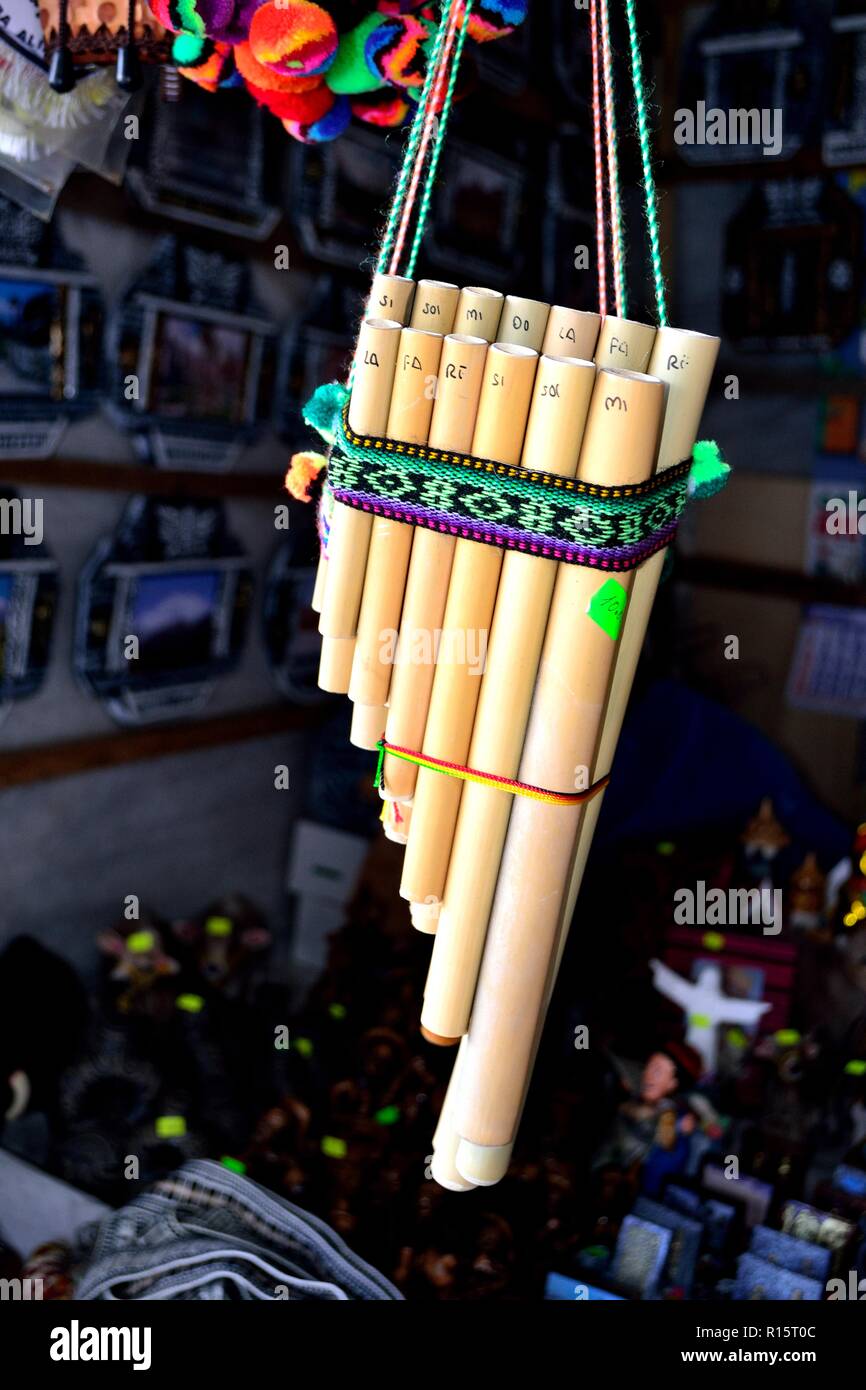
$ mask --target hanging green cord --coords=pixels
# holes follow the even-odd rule
[[[656,191],[652,168],[646,100],[636,22],[634,0],[625,0],[630,46],[632,75],[643,173],[647,219],[650,242],[652,268],[659,325],[663,327],[668,325],[665,287],[662,267]]]
[[[433,190],[447,126],[452,108],[456,83],[466,39],[473,0],[466,0],[464,18],[457,40],[448,85],[437,125],[437,131],[427,170],[414,238],[405,272],[408,278],[414,278],[416,264],[427,221]]]
[[[396,235],[398,223],[421,137],[427,104],[430,97],[434,76],[447,32],[450,6],[446,6],[443,10],[433,47],[428,63],[423,86],[404,151],[402,163],[385,233],[380,248],[376,269],[376,273],[385,273]]]

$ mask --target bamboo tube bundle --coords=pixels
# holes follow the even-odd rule
[[[319,684],[323,689],[344,694],[348,689],[348,675],[351,669],[372,521],[369,515],[338,503],[334,508],[331,526],[327,577],[318,628],[324,639]],[[361,324],[355,358],[355,378],[349,406],[349,424],[359,432],[382,433],[387,422],[402,325],[395,321],[367,318]]]
[[[439,654],[422,746],[425,756],[460,764],[466,761],[481,680],[483,661],[503,558],[498,548],[461,538],[455,547]],[[515,464],[520,460],[538,359],[537,352],[526,346],[499,343],[488,349],[472,448],[473,455],[505,464]],[[421,767],[418,775],[400,893],[410,901],[421,904],[442,898],[452,835],[461,793],[460,782]]]
[[[434,43],[358,341],[350,398],[335,387],[323,436],[333,442],[328,484],[334,504],[327,553],[315,585],[323,643],[320,684],[353,700],[352,742],[380,753],[377,777],[385,835],[406,847],[400,889],[416,929],[435,934],[421,1017],[422,1033],[435,1044],[461,1043],[433,1144],[433,1175],[454,1192],[498,1181],[507,1166],[661,568],[690,486],[705,486],[690,457],[718,346],[716,340],[668,328],[645,115],[638,122],[660,330],[627,315],[611,114],[607,152],[615,313],[608,313],[604,196],[598,187],[598,314],[491,289],[413,278],[425,215],[467,16],[448,0]],[[643,111],[631,8],[628,18],[637,108]],[[420,226],[401,272],[415,196]]]
[[[466,1032],[474,985],[511,807],[511,797],[508,791],[470,782],[462,791],[422,1014],[422,1031],[432,1041],[460,1036]],[[511,780],[517,775],[557,567],[557,562],[511,550],[504,558],[468,760],[469,765]],[[564,476],[575,476],[596,373],[592,363],[566,357],[541,357],[521,464],[528,469],[549,465]]]
[[[560,913],[567,892],[582,807],[551,805],[517,796],[512,808],[474,1001],[455,1114],[455,1126],[464,1144],[485,1148],[511,1145],[529,1070],[551,962],[556,946]],[[616,651],[615,632],[634,574],[629,571],[613,579],[589,568],[563,565],[558,572],[520,768],[520,781],[566,794],[574,788],[576,769],[594,766]],[[613,457],[622,483],[640,483],[651,476],[661,425],[665,388],[657,378],[605,368],[599,371],[581,453],[579,476],[602,484]]]
[[[414,535],[391,687],[386,728],[386,742],[402,747],[421,748],[435,669],[434,648],[441,632],[456,541],[454,537],[419,528]],[[429,442],[436,448],[467,452],[471,448],[488,344],[482,337],[454,333],[444,339],[438,390],[431,423]],[[382,792],[385,798],[407,802],[414,792],[417,770],[413,764],[386,756],[383,767],[384,781]]]

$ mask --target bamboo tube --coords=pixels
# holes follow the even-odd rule
[[[656,471],[662,471],[688,456],[696,439],[719,348],[719,339],[678,329],[662,328],[657,332],[650,364],[654,374],[667,383],[668,392]],[[653,556],[636,572],[616,660],[593,777],[595,781],[610,772],[627,707],[664,556]],[[539,1021],[524,1094],[524,1100],[576,904],[604,797],[603,790],[586,805],[581,822],[568,891],[560,919],[554,964],[547,983],[544,1006]],[[497,1147],[461,1144],[454,1156],[454,1168],[459,1164],[474,1185],[489,1185],[502,1179],[508,1169],[513,1143]]]
[[[423,742],[423,754],[462,764],[467,757],[481,681],[481,647],[486,644],[503,558],[497,547],[459,539],[455,549],[439,654]],[[536,369],[537,353],[519,345],[494,344],[488,350],[471,453],[507,464],[516,464],[520,459]],[[424,902],[441,898],[462,786],[461,781],[421,767],[416,781],[411,832],[408,839],[400,893],[411,901]]]
[[[345,694],[348,690],[354,656],[355,638],[335,638],[323,637],[318,675],[318,685],[322,690],[330,693]]]
[[[444,336],[451,332],[457,307],[460,291],[458,286],[447,282],[425,279],[418,282],[415,293],[409,326],[415,329],[425,329]]]
[[[320,614],[322,609],[327,580],[327,573],[328,563],[326,554],[321,553],[319,557],[311,606],[314,612]]]
[[[581,813],[580,808],[548,804],[515,797],[473,1006],[456,1115],[456,1130],[469,1145],[500,1146],[513,1142],[557,939],[560,914],[568,889]],[[574,791],[581,769],[594,767],[616,648],[599,604],[600,590],[626,597],[631,583],[631,573],[613,578],[579,566],[562,565],[559,569],[519,774],[521,780],[554,790]],[[581,454],[579,476],[595,482],[641,482],[652,474],[666,390],[660,380],[605,368],[599,372]]]
[[[385,738],[396,746],[421,749],[435,672],[435,643],[442,628],[456,538],[422,528],[415,528],[397,649],[389,696]],[[476,336],[450,335],[443,342],[438,389],[428,439],[434,448],[465,452],[471,448],[487,353],[487,342]],[[416,782],[417,766],[386,755],[383,770],[385,798],[411,798]]]
[[[510,295],[505,298],[500,321],[497,342],[507,344],[514,344],[528,347],[537,352],[541,351],[551,306],[540,301]]]
[[[435,934],[437,929],[440,905],[437,901],[432,903],[410,903],[410,919],[415,930],[419,931],[425,934]]]
[[[376,716],[371,710],[353,720],[351,741],[364,748],[375,748],[385,729],[387,700],[414,529],[404,523],[385,517],[375,517],[372,527],[349,693],[356,705],[379,708]],[[403,328],[386,430],[388,438],[415,444],[427,442],[443,340],[440,335],[424,330]]]
[[[438,927],[427,980],[421,1022],[423,1035],[455,1039],[466,1032],[513,796],[505,791],[470,783],[463,789]],[[510,550],[504,558],[483,679],[468,758],[469,765],[511,780],[517,775],[557,569],[557,562]],[[574,478],[596,374],[593,363],[570,358],[541,357],[521,463],[527,469],[545,468]]]
[[[496,340],[504,302],[504,295],[499,291],[481,287],[466,287],[461,290],[452,331],[454,334],[469,335],[482,338],[489,343]]]
[[[646,372],[656,332],[652,326],[636,321],[609,315],[602,321],[595,353],[596,364],[600,367],[611,367],[638,372]]]
[[[454,1108],[459,1088],[459,1078],[464,1046],[462,1042],[456,1054],[451,1076],[432,1142],[433,1154],[431,1169],[434,1180],[447,1190],[463,1192],[473,1189],[474,1184],[463,1178],[456,1167],[455,1160],[460,1138],[454,1127]]]
[[[405,844],[407,840],[412,810],[411,802],[399,802],[391,800],[384,800],[380,818],[385,836],[394,843]]]
[[[415,281],[405,276],[376,273],[373,279],[366,309],[367,315],[386,319],[405,324],[409,318],[409,313],[415,288]]]
[[[366,512],[337,503],[334,507],[329,538],[328,580],[318,630],[325,637],[344,638],[356,636],[372,519]],[[349,423],[355,432],[382,435],[386,426],[402,325],[389,320],[365,319],[361,326],[355,360],[355,377],[349,408]]]
[[[601,321],[600,314],[554,305],[550,310],[541,351],[547,356],[564,355],[586,360],[594,357]]]

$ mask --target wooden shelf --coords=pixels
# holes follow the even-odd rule
[[[284,473],[204,472],[160,469],[133,464],[111,464],[78,459],[49,458],[32,460],[0,460],[0,482],[14,484],[37,484],[47,487],[58,487],[164,496],[225,497],[245,497],[277,500],[284,495]]]
[[[184,723],[125,730],[117,733],[24,748],[0,753],[0,790],[148,760],[272,736],[279,733],[315,727],[327,717],[331,706],[302,707],[280,704]]]

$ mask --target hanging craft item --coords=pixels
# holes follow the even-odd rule
[[[486,21],[488,7],[449,0],[438,23],[347,385],[322,386],[304,413],[331,447],[320,507],[321,556],[314,600],[322,639],[319,685],[353,700],[351,742],[378,755],[376,780],[385,803],[384,832],[406,846],[401,887],[415,928],[434,937],[420,1027],[430,1043],[461,1046],[433,1145],[433,1177],[455,1191],[498,1181],[507,1169],[537,1048],[664,560],[687,500],[719,490],[728,472],[714,443],[695,441],[719,346],[718,339],[669,326],[634,0],[625,0],[658,327],[628,318],[607,0],[590,3],[599,291],[598,311],[546,304],[509,291],[414,278],[465,41],[474,17]],[[307,455],[295,459],[287,481],[297,497],[326,462]]]

